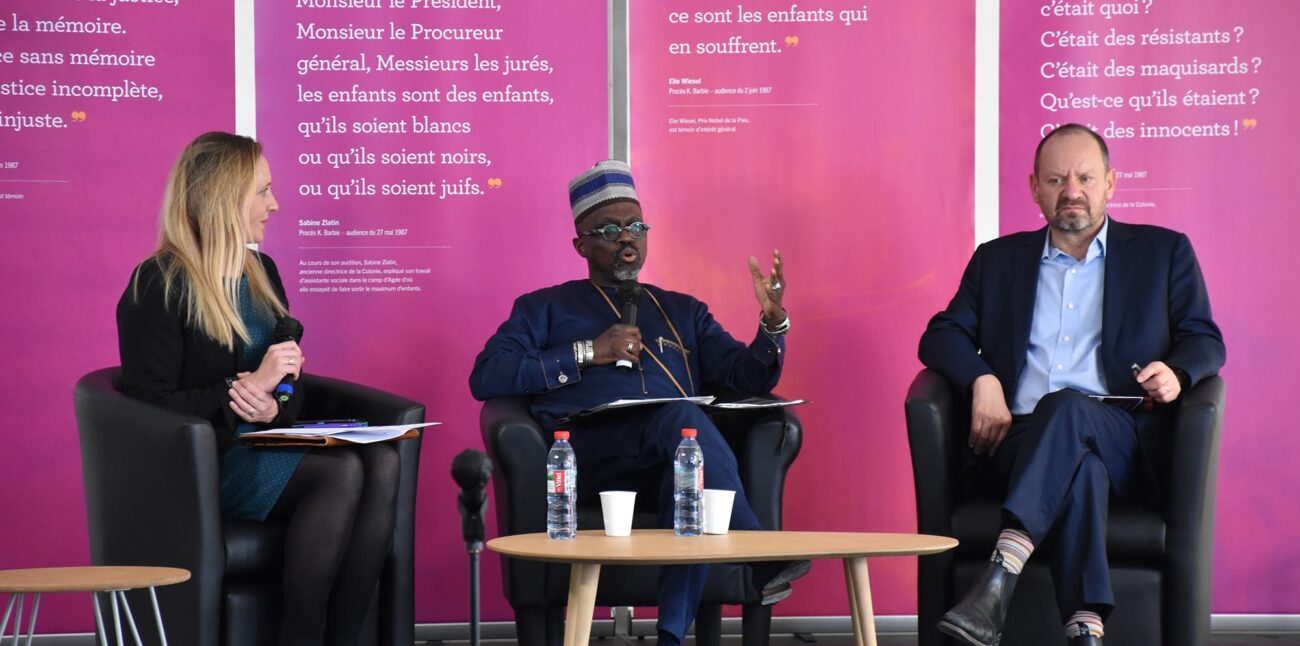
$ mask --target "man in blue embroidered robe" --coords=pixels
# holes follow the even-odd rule
[[[477,357],[469,383],[475,398],[531,395],[531,412],[548,434],[559,428],[569,429],[578,464],[579,500],[595,500],[599,490],[632,489],[657,498],[662,527],[673,527],[672,461],[684,427],[697,429],[705,460],[705,487],[736,491],[730,527],[739,530],[762,530],[741,486],[736,459],[723,437],[700,407],[688,401],[636,407],[561,423],[566,416],[613,400],[695,396],[715,388],[749,395],[771,392],[780,376],[789,319],[781,303],[785,287],[779,253],[774,252],[771,274],[764,277],[755,258],[749,258],[749,269],[762,316],[753,341],[747,345],[736,340],[716,322],[704,304],[691,296],[648,285],[640,286],[635,325],[620,324],[620,285],[630,291],[645,261],[648,230],[627,164],[607,159],[577,177],[568,186],[576,234],[572,247],[587,261],[589,276],[518,297],[509,316]],[[661,567],[658,588],[660,644],[679,644],[692,622],[702,594],[708,565]],[[788,564],[754,564],[754,580],[763,585],[764,603],[773,603],[790,594],[789,581],[807,572],[807,561]]]

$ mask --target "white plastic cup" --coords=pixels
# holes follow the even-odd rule
[[[636,492],[632,491],[600,491],[602,512],[606,536],[630,536],[634,509]]]
[[[728,490],[704,489],[704,534],[728,534],[735,494],[735,491]]]

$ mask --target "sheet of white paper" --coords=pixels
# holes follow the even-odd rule
[[[273,435],[281,435],[307,437],[337,437],[358,443],[368,443],[382,441],[400,436],[413,429],[440,425],[440,422],[428,422],[416,424],[379,426],[335,428],[287,428],[263,430],[244,434],[244,436]],[[354,438],[369,438],[364,440]]]
[[[732,402],[722,402],[710,404],[711,408],[735,410],[774,408],[792,406],[807,403],[804,399],[784,400],[761,398],[756,397]]]
[[[609,410],[679,401],[687,401],[702,405],[706,405],[712,403],[716,397],[708,396],[697,396],[693,397],[674,397],[639,399],[620,399],[595,406],[569,415],[566,420],[582,417]]]

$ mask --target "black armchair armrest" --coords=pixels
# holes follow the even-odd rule
[[[301,380],[306,396],[302,419],[332,419],[348,417],[364,419],[375,425],[391,425],[424,422],[425,408],[421,403],[370,387],[320,375],[304,374]]]
[[[137,565],[143,563],[184,568],[195,574],[192,584],[164,587],[157,592],[166,606],[199,609],[198,626],[219,625],[221,582],[226,563],[218,491],[219,478],[215,432],[208,421],[127,397],[116,389],[121,369],[107,368],[84,375],[75,385],[74,404],[80,435],[84,483],[89,527],[100,529],[90,533],[91,562],[98,565]],[[216,636],[173,634],[173,640],[207,646],[215,643]]]
[[[1165,485],[1165,517],[1167,525],[1166,550],[1171,567],[1165,584],[1169,602],[1166,614],[1173,617],[1196,617],[1195,622],[1165,621],[1170,631],[1169,644],[1205,644],[1209,637],[1214,513],[1218,457],[1225,392],[1224,381],[1217,375],[1203,380],[1181,397],[1172,431],[1168,481]],[[1180,634],[1189,629],[1191,634]]]
[[[922,533],[949,536],[953,533],[952,518],[961,477],[961,435],[953,430],[966,427],[969,415],[964,397],[960,397],[946,378],[933,369],[922,369],[910,385],[905,405],[905,414],[910,446],[917,500],[918,531]]]
[[[494,466],[492,481],[498,534],[502,536],[546,531],[545,466],[549,446],[541,428],[532,417],[529,410],[529,397],[492,397],[481,408],[480,423],[485,448]],[[517,560],[502,567],[503,589],[513,607],[545,606],[548,588],[560,585],[545,563]],[[534,585],[514,585],[513,577],[538,583]]]
[[[922,369],[910,385],[905,404],[905,414],[915,483],[918,532],[946,536],[953,536],[952,516],[958,497],[961,476],[960,435],[952,430],[967,427],[969,414],[964,400],[945,377],[932,369]],[[918,587],[929,592],[918,596],[918,613],[920,644],[938,644],[942,638],[937,632],[936,623],[945,610],[945,599],[951,597],[949,573],[955,560],[954,551],[918,558]]]
[[[783,490],[788,470],[802,448],[802,424],[791,407],[785,408],[711,412],[710,416],[730,446],[738,461],[742,485],[760,524],[766,530],[782,530]]]
[[[528,397],[503,397],[488,399],[481,411],[481,425],[485,447],[494,465],[493,486],[497,503],[495,504],[499,535],[508,535],[546,531],[545,464],[549,447],[541,427],[530,415]]]

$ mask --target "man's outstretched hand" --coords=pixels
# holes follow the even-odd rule
[[[783,297],[787,287],[779,251],[773,250],[773,262],[770,274],[765,278],[761,271],[757,259],[751,255],[748,261],[750,272],[753,280],[756,297],[762,309],[763,323],[769,327],[776,327],[786,320],[787,315],[782,303]]]

